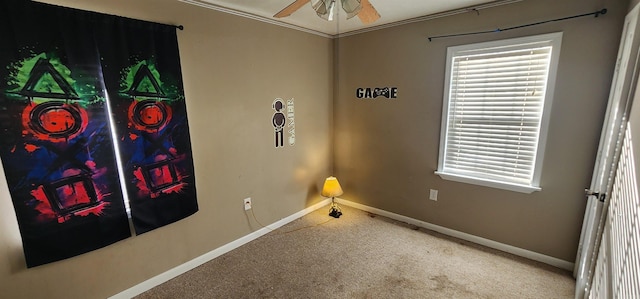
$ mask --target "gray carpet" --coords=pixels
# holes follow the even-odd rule
[[[352,208],[341,206],[344,214],[338,219],[329,217],[327,208],[322,208],[142,294],[135,298],[537,298],[573,298],[575,283],[569,272],[474,244]]]

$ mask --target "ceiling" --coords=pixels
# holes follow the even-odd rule
[[[367,31],[417,19],[426,18],[465,12],[475,9],[479,9],[521,1],[523,0],[391,0],[369,0],[382,17],[370,25],[363,25],[357,17],[347,20],[344,11],[338,6],[338,18],[330,22],[317,16],[309,2],[290,16],[283,18],[273,18],[275,14],[293,2],[295,0],[179,0],[179,1],[196,5],[207,8],[243,16],[322,35],[333,36],[339,34]]]

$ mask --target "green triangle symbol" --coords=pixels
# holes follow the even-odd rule
[[[50,73],[47,72],[42,74],[42,75],[37,81],[35,85],[31,91],[39,93],[60,94],[65,94],[64,90],[61,87],[55,80]]]
[[[36,63],[32,69],[29,78],[22,89],[19,93],[29,97],[36,97],[62,99],[79,99],[78,95],[68,82],[64,78],[51,64],[47,59],[40,58]]]
[[[155,87],[151,80],[148,76],[145,76],[136,87],[135,90],[140,93],[152,93],[156,94],[160,92],[155,88]]]
[[[146,96],[153,97],[166,98],[166,96],[162,90],[158,82],[151,72],[147,65],[142,65],[138,70],[134,76],[134,80],[128,93],[134,96]]]

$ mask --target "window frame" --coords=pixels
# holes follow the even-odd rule
[[[447,49],[442,117],[438,163],[438,167],[435,173],[443,179],[524,193],[530,193],[541,190],[540,184],[552,104],[554,95],[562,37],[562,32],[551,33],[486,42],[447,47]],[[447,146],[447,140],[449,128],[449,110],[451,102],[451,97],[453,73],[452,71],[454,58],[473,52],[473,54],[480,54],[495,53],[497,48],[509,47],[509,49],[524,49],[534,44],[551,46],[551,52],[544,96],[540,122],[538,129],[538,142],[535,152],[532,177],[529,184],[524,184],[474,176],[469,174],[444,169]]]

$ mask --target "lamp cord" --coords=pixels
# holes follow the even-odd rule
[[[312,225],[306,226],[288,231],[283,232],[280,234],[286,234],[290,233],[304,229],[320,226],[329,222],[334,219],[332,218],[329,219],[323,222]],[[253,211],[253,209],[249,209],[252,216],[256,223],[272,232],[276,231],[275,230],[264,225],[258,220]],[[332,206],[333,208],[333,203]]]
[[[271,231],[275,231],[275,230],[268,227],[264,225],[258,220],[253,211],[253,209],[250,209],[251,213],[251,214],[253,218],[256,222],[257,223],[264,228],[266,228]]]
[[[306,226],[299,228],[284,232],[281,234],[286,234],[294,232],[301,230],[315,227],[320,226],[329,222],[333,220],[332,218],[329,219],[323,222],[308,226]]]

